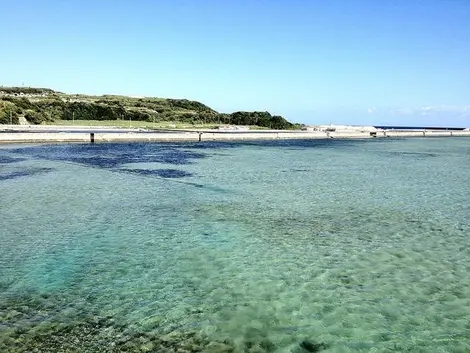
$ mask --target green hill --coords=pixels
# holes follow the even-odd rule
[[[272,129],[290,129],[299,128],[300,125],[291,123],[281,116],[272,115],[268,112],[235,112],[230,114],[220,113],[199,102],[185,99],[177,99],[142,97],[132,97],[111,95],[95,96],[76,94],[66,94],[49,89],[43,88],[15,87],[0,87],[0,124],[17,123],[22,115],[32,124],[50,123],[67,120],[81,120],[116,121],[120,120],[154,122],[169,122],[191,124],[213,124],[252,125]]]

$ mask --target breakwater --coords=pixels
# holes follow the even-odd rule
[[[122,132],[97,130],[96,132],[90,128],[90,132],[80,131],[49,131],[45,132],[39,131],[32,132],[16,131],[6,131],[0,132],[0,143],[14,143],[75,142],[79,143],[90,142],[122,142],[181,141],[214,141],[292,139],[322,139],[335,138],[339,139],[366,138],[397,138],[420,137],[447,137],[470,136],[470,131],[406,131],[390,130],[364,131],[288,131],[284,130],[242,131],[189,130],[183,131],[168,130],[154,131],[126,131]]]

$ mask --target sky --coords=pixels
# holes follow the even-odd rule
[[[470,126],[470,0],[175,0],[171,1],[147,0],[75,0],[0,0],[0,86],[48,87],[65,93],[112,94],[182,98],[200,101],[221,112],[261,110],[284,116],[290,121],[308,124],[355,124],[425,126]]]

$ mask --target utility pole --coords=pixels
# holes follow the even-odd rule
[[[10,107],[10,125],[12,125],[12,112]]]
[[[73,126],[74,124],[74,110],[72,115],[73,117]]]

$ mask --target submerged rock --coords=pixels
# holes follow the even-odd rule
[[[327,348],[327,345],[323,343],[319,343],[309,340],[306,339],[299,343],[299,346],[305,350],[309,352],[319,352]]]
[[[47,353],[65,352],[72,353],[92,352],[97,353],[135,353],[140,352],[163,353],[270,353],[276,351],[276,345],[257,330],[249,327],[249,334],[239,341],[234,341],[227,337],[215,340],[200,332],[189,330],[176,329],[170,330],[168,326],[152,325],[151,332],[145,326],[130,325],[116,317],[95,312],[77,315],[77,311],[63,311],[68,304],[65,298],[53,296],[39,295],[32,296],[4,298],[0,303],[0,353],[22,353],[26,352]],[[196,314],[202,309],[195,309]]]

